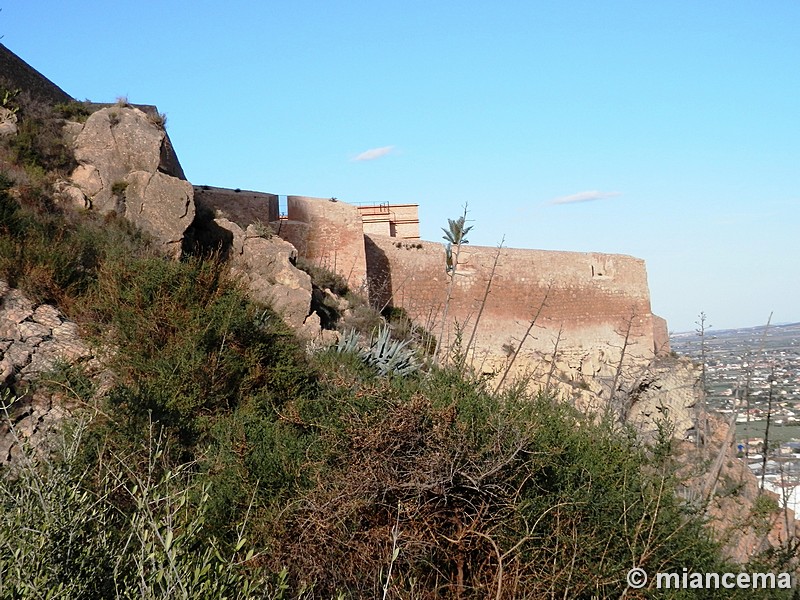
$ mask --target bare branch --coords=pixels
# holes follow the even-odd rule
[[[547,300],[553,285],[551,281],[548,287],[543,298],[531,320],[527,329],[520,341],[514,353],[506,367],[503,374],[494,391],[496,393],[500,390],[506,379],[513,365],[520,353],[524,344],[537,321],[542,311],[547,305]]]

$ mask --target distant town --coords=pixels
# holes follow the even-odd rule
[[[689,357],[699,365],[705,364],[705,385],[708,409],[728,418],[736,411],[736,442],[739,453],[766,488],[776,492],[785,504],[796,511],[800,508],[800,323],[726,330],[716,330],[707,326],[703,335],[698,331],[670,335],[673,352]]]

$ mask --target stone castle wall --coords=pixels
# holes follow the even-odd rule
[[[613,364],[625,344],[628,359],[641,361],[652,359],[657,341],[656,326],[651,312],[644,260],[622,255],[511,249],[501,249],[491,286],[476,334],[476,356],[486,367],[501,364],[519,344],[536,312],[541,311],[524,345],[525,352],[539,357],[552,356],[558,341],[558,354],[564,367],[590,356],[594,367],[600,369],[599,363]],[[366,246],[371,298],[377,306],[391,305],[404,308],[416,322],[427,326],[437,336],[441,335],[442,316],[449,280],[445,267],[445,253],[441,244],[428,242],[406,242],[384,236],[366,235]],[[497,254],[497,248],[462,246],[443,341],[446,347],[454,343],[459,326],[462,330],[462,344],[466,345],[479,311]]]
[[[21,59],[2,44],[0,44],[0,78],[5,79],[12,89],[21,89],[29,93],[32,97],[49,104],[54,104],[70,102],[72,98],[58,86]]]
[[[234,190],[203,185],[194,187],[195,196],[198,206],[229,219],[245,230],[248,225],[261,223],[270,225],[274,233],[294,246],[299,257],[315,265],[324,267],[342,275],[353,289],[362,289],[365,285],[367,274],[362,218],[356,206],[326,198],[319,198],[300,196],[287,196],[287,214],[285,218],[280,216],[279,195],[243,190]]]
[[[278,195],[188,184],[154,107],[100,107],[84,124],[68,123],[79,165],[62,193],[83,207],[125,215],[177,251],[193,246],[227,249],[234,259],[234,267],[246,276],[251,293],[276,305],[297,330],[320,334],[321,319],[311,309],[313,293],[308,275],[294,269],[295,256],[343,275],[352,289],[367,289],[375,307],[399,306],[440,340],[446,354],[460,347],[476,370],[496,374],[515,367],[511,377],[526,376],[531,383],[563,384],[578,407],[613,406],[622,418],[657,414],[664,399],[643,400],[649,389],[665,390],[646,373],[658,351],[668,352],[667,323],[652,315],[644,261],[623,255],[486,248],[466,245],[460,250],[447,317],[443,317],[450,284],[442,244],[419,241],[417,204],[359,207],[329,198],[287,196],[287,217],[280,216]],[[48,335],[35,313],[17,321],[20,339],[5,341],[3,378],[34,371],[49,353],[59,324]],[[0,45],[0,71],[49,102],[69,100],[67,95]],[[466,347],[480,314],[473,347]],[[688,416],[693,399],[680,409]],[[129,184],[120,193],[117,183]],[[491,278],[491,292],[483,300]],[[584,391],[592,398],[584,403]],[[280,242],[272,233],[291,243]]]
[[[543,353],[556,345],[579,352],[589,348],[630,346],[629,352],[651,357],[655,349],[669,349],[665,322],[651,315],[645,267],[642,260],[619,255],[503,249],[500,253],[492,285],[478,328],[478,349],[499,356],[517,345],[534,314],[542,307],[527,347]],[[417,205],[385,205],[390,212],[388,237],[365,231],[364,210],[374,212],[375,206],[363,208],[326,198],[287,196],[288,219],[279,217],[278,197],[273,194],[195,186],[196,202],[216,214],[221,213],[244,230],[251,224],[270,223],[280,236],[294,245],[300,258],[342,274],[353,289],[368,284],[373,303],[380,307],[391,304],[404,308],[417,322],[441,333],[442,312],[449,284],[442,245],[410,239],[418,235]],[[494,262],[496,249],[466,246],[461,250],[443,341],[447,347],[455,341],[457,323],[467,332],[476,318]],[[66,100],[70,97],[0,44],[0,63],[11,79],[54,100]],[[191,221],[193,210],[186,210],[186,220]],[[163,156],[152,159],[163,167]],[[102,110],[91,117],[96,121]],[[630,334],[626,345],[625,332]]]
[[[654,345],[656,353],[660,355],[668,355],[671,351],[668,327],[668,323],[664,318],[654,315],[653,314],[654,334]]]
[[[345,278],[352,289],[359,289],[365,285],[367,272],[362,220],[356,206],[328,199],[299,196],[287,196],[288,219],[272,223],[279,236],[293,244],[301,257],[310,262],[339,273]]]
[[[194,197],[197,204],[215,212],[220,212],[244,229],[251,224],[262,223],[266,225],[279,219],[278,206],[278,195],[246,190],[235,190],[202,185],[204,186],[194,186]]]
[[[476,332],[474,356],[488,369],[497,368],[519,344],[536,312],[541,311],[523,349],[534,362],[548,356],[564,370],[606,370],[615,363],[623,345],[629,360],[647,361],[669,350],[666,322],[651,313],[645,262],[629,256],[594,253],[560,252],[506,248],[500,251],[490,291]],[[326,198],[287,196],[287,218],[279,218],[277,195],[203,187],[196,187],[198,202],[234,218],[241,225],[269,220],[275,233],[296,247],[299,258],[340,273],[356,290],[366,283],[372,304],[378,308],[393,306],[403,308],[415,322],[442,338],[442,316],[450,278],[445,269],[445,256],[442,244],[373,233],[360,207]],[[460,326],[464,344],[471,333],[497,256],[497,248],[464,245],[459,253],[457,273],[442,341],[446,349],[454,344]]]

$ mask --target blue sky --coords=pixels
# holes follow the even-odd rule
[[[668,319],[671,331],[691,330],[701,310],[716,329],[761,324],[774,311],[773,322],[800,321],[800,131],[800,3],[795,1],[575,1],[473,2],[369,1],[217,2],[174,0],[128,2],[4,0],[0,14],[2,42],[76,98],[107,102],[125,94],[131,102],[156,104],[168,117],[167,128],[191,182],[287,194],[335,197],[347,202],[419,202],[422,237],[438,241],[441,227],[468,203],[472,243],[493,246],[504,236],[510,247],[622,253],[646,259],[654,312]]]

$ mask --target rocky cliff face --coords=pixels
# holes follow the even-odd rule
[[[748,467],[745,461],[737,457],[735,446],[730,443],[729,424],[719,417],[711,415],[709,421],[711,436],[700,449],[693,443],[686,441],[676,443],[674,455],[684,466],[680,473],[684,483],[682,493],[687,501],[703,509],[709,525],[722,545],[724,554],[736,563],[743,564],[767,552],[784,551],[789,556],[797,551],[793,549],[800,534],[800,524],[792,510],[780,507],[781,502],[777,495],[767,490],[761,490],[759,480]],[[707,465],[719,461],[720,469],[718,473]]]
[[[124,106],[116,106],[95,111],[75,135],[74,150],[79,167],[70,176],[76,189],[66,192],[77,202],[83,202],[86,207],[103,213],[116,212],[152,235],[163,244],[169,253],[179,256],[185,232],[194,219],[195,212],[192,185],[180,178],[182,174],[168,158],[166,134],[157,120],[138,109]]]
[[[604,414],[609,407],[620,421],[631,425],[644,440],[653,440],[658,434],[659,428],[668,425],[678,439],[685,439],[693,434],[696,418],[695,407],[700,400],[698,382],[698,369],[687,359],[660,357],[652,359],[632,359],[621,364],[606,361],[600,353],[587,351],[582,359],[574,361],[553,360],[552,355],[525,358],[522,362],[539,366],[528,369],[536,381],[556,390],[563,399],[586,413]]]

